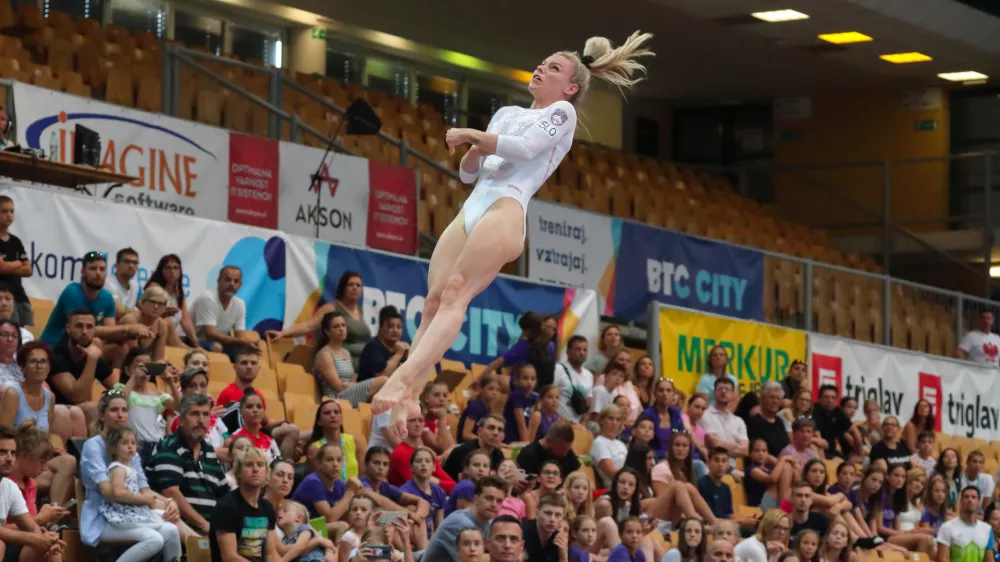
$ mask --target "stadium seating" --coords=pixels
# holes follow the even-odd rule
[[[692,234],[864,271],[879,272],[881,267],[870,257],[843,253],[832,246],[825,232],[775,217],[755,201],[739,196],[726,178],[578,140],[562,164],[538,193],[540,198]],[[119,25],[102,28],[97,20],[71,18],[59,10],[49,10],[47,19],[35,4],[19,3],[15,12],[6,0],[0,0],[0,29],[11,28],[21,36],[0,36],[0,76],[148,111],[161,110],[162,43],[150,33],[133,33]],[[782,324],[804,327],[804,285],[813,284],[812,317],[816,331],[937,354],[948,354],[955,346],[954,310],[925,298],[906,286],[894,286],[891,318],[883,318],[881,282],[865,277],[814,267],[811,279],[804,279],[801,264],[768,256],[765,269],[765,320]],[[285,75],[302,87],[343,108],[353,99],[364,96],[384,122],[383,131],[450,170],[456,170],[463,153],[449,155],[442,141],[448,124],[429,103],[417,103],[322,76],[285,71]],[[247,133],[267,134],[267,112],[189,67],[181,65],[178,116]],[[421,231],[437,237],[457,214],[469,192],[456,179],[414,157],[407,164],[419,171],[422,203],[418,221]],[[289,86],[284,87],[284,109],[320,131],[330,131],[340,116]],[[263,72],[248,72],[218,60],[201,62],[210,71],[267,99],[270,79],[262,63],[252,60]],[[346,136],[343,143],[370,159],[394,163],[399,161],[399,148],[375,138]],[[304,134],[303,143],[320,146],[320,140]],[[890,341],[883,341],[883,328],[887,322],[891,329]]]

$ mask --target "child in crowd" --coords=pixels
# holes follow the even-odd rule
[[[917,445],[917,452],[911,456],[911,463],[915,466],[922,468],[928,476],[932,473],[937,461],[933,456],[935,449],[935,436],[933,432],[929,431],[924,431],[918,436]]]
[[[248,437],[255,447],[262,449],[267,453],[268,463],[282,455],[275,440],[264,431],[265,412],[263,399],[252,388],[248,388],[239,404],[239,413],[243,423],[242,427],[229,436],[228,441],[230,442],[237,437],[242,436]]]
[[[947,513],[947,503],[948,489],[945,479],[938,474],[932,474],[927,485],[923,502],[924,508],[922,517],[918,525],[918,529],[928,529],[935,534],[945,520]]]
[[[238,436],[231,440],[229,444],[229,450],[230,458],[235,459],[237,455],[246,449],[253,446],[253,444],[248,436]],[[230,489],[234,490],[238,488],[238,484],[232,467],[225,476]]]
[[[410,463],[412,478],[401,486],[401,491],[411,494],[426,501],[430,506],[430,511],[426,519],[426,524],[428,532],[428,540],[444,517],[444,509],[447,503],[447,496],[441,487],[431,482],[431,478],[435,468],[435,456],[432,450],[426,447],[419,447],[411,454]]]
[[[975,486],[979,491],[984,507],[988,501],[992,498],[995,484],[992,476],[983,472],[985,464],[985,458],[982,452],[978,450],[973,450],[967,457],[966,469],[960,477],[958,489],[961,490],[968,486]]]
[[[569,527],[569,537],[571,544],[571,551],[569,554],[569,562],[591,562],[592,559],[597,562],[597,557],[590,554],[590,550],[597,539],[597,529],[595,520],[589,515],[584,514],[574,517],[571,521]]]
[[[535,391],[537,376],[534,368],[529,362],[516,367],[517,371],[515,381],[515,385],[511,390],[505,405],[503,414],[506,421],[505,428],[505,443],[534,441],[533,434],[530,434],[528,420],[532,407],[539,401],[539,396]]]
[[[897,515],[897,528],[902,531],[912,531],[916,529],[923,515],[924,509],[924,495],[927,477],[925,472],[921,467],[916,467],[906,472],[905,494],[906,498],[905,510]]]
[[[276,517],[276,525],[284,535],[280,543],[276,545],[276,549],[283,560],[293,560],[297,562],[323,562],[326,550],[335,548],[332,542],[318,535],[308,523],[308,509],[303,505],[294,501],[287,500],[282,503]]]
[[[959,484],[962,473],[962,469],[959,454],[957,450],[953,448],[947,448],[940,453],[937,464],[935,465],[934,472],[942,477],[947,489],[946,509],[953,509],[957,506],[958,493],[960,489]]]
[[[618,407],[623,416],[622,429],[617,440],[627,443],[631,440],[634,423],[628,419],[628,413],[630,406],[630,402],[628,398],[624,396],[616,396],[611,403],[615,406]]]
[[[614,392],[624,381],[625,374],[624,370],[619,367],[614,367],[609,364],[603,377],[603,384],[595,384],[592,391],[591,417],[595,419],[604,408],[613,403],[616,396]]]
[[[498,377],[490,372],[480,376],[477,386],[479,390],[476,398],[470,400],[461,414],[458,423],[459,442],[469,441],[477,437],[479,421],[490,414],[494,403],[500,395],[501,387]]]
[[[348,507],[347,520],[349,527],[341,536],[340,542],[347,544],[347,552],[358,547],[362,536],[369,525],[372,515],[376,509],[375,501],[369,496],[363,495],[358,495],[351,499]]]
[[[443,455],[451,450],[455,444],[455,439],[448,425],[448,411],[449,390],[447,384],[437,381],[431,381],[426,384],[420,399],[426,411],[422,440],[424,444],[434,450],[436,454]]]
[[[471,453],[466,457],[461,478],[448,498],[444,516],[446,517],[456,510],[470,507],[473,499],[475,484],[481,478],[489,475],[491,468],[490,454],[483,450],[478,450]]]
[[[748,505],[757,506],[764,512],[779,507],[780,499],[787,496],[787,489],[792,480],[791,475],[798,472],[798,465],[794,456],[781,456],[773,468],[768,468],[768,456],[767,442],[763,439],[754,439],[750,446],[750,461],[743,484],[745,489]]]
[[[538,438],[545,436],[551,426],[560,419],[558,411],[560,396],[560,392],[559,388],[553,385],[547,385],[540,390],[539,395],[539,400],[530,416],[526,441],[534,441]]]
[[[588,476],[582,472],[578,472],[571,473],[566,479],[563,488],[567,498],[567,517],[571,518],[582,515],[586,515],[592,518],[594,517],[593,500],[594,491],[592,482]]]
[[[815,530],[808,529],[801,532],[794,540],[794,551],[801,562],[820,562],[818,550],[819,550],[820,536]]]
[[[720,447],[714,447],[709,452],[708,466],[709,470],[708,474],[700,479],[697,485],[699,493],[706,502],[716,518],[721,519],[728,519],[734,513],[731,489],[722,480],[729,467],[730,459],[728,451]]]
[[[121,389],[129,404],[129,418],[127,423],[136,433],[139,440],[139,454],[144,466],[152,460],[152,454],[156,445],[165,435],[166,423],[163,415],[166,411],[175,409],[179,403],[180,393],[178,388],[175,369],[160,371],[162,379],[169,389],[167,393],[161,392],[157,387],[154,380],[148,372],[155,368],[164,368],[163,362],[152,362],[153,349],[137,347],[130,350],[123,365],[123,370],[128,376],[127,381]]]
[[[838,466],[836,470],[836,482],[828,487],[827,492],[830,495],[841,494],[846,495],[855,486],[857,478],[857,471],[854,463],[847,461],[843,461]]]
[[[519,520],[526,519],[526,503],[514,493],[514,488],[518,483],[527,481],[528,477],[524,472],[519,470],[515,461],[511,459],[504,459],[498,468],[497,473],[504,481],[506,485],[506,495],[501,506],[499,515],[509,515]]]
[[[652,446],[653,439],[655,435],[655,423],[653,419],[646,414],[640,414],[635,423],[632,429],[630,439],[625,443],[630,447],[636,444],[642,443]],[[657,459],[664,458],[666,455],[665,451],[653,451]]]
[[[137,554],[144,552],[151,556],[161,551],[165,561],[179,561],[182,552],[178,529],[174,524],[163,520],[163,503],[147,488],[139,489],[137,472],[132,466],[132,461],[136,454],[138,446],[135,431],[127,426],[111,431],[107,441],[107,450],[112,461],[107,468],[111,487],[110,492],[104,496],[99,509],[100,513],[111,527],[123,530],[123,538],[137,543],[128,550]],[[136,530],[142,528],[154,531],[137,536]],[[105,530],[104,537],[112,534]]]
[[[642,521],[636,516],[630,516],[620,520],[618,527],[621,543],[610,550],[608,558],[608,562],[646,562],[645,554],[639,548],[641,540],[644,534]]]

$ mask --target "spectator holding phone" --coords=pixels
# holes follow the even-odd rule
[[[165,424],[161,422],[161,415],[166,409],[174,410],[179,406],[181,399],[178,384],[179,374],[176,368],[165,363],[152,361],[152,351],[148,348],[137,347],[131,350],[126,357],[123,367],[127,381],[121,389],[129,405],[129,416],[128,425],[136,432],[139,448],[139,455],[144,466],[148,466],[152,459],[155,446],[165,436]],[[169,393],[161,393],[154,382],[158,376],[168,385]]]

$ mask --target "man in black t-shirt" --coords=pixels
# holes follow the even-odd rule
[[[267,481],[268,463],[264,450],[250,447],[236,457],[233,471],[239,487],[224,496],[217,503],[210,527],[210,547],[212,560],[244,559],[250,562],[262,562],[280,559],[276,547],[278,540],[275,530],[276,512],[271,503],[260,494]]]
[[[774,457],[778,457],[780,453],[789,443],[789,438],[782,420],[777,417],[782,406],[783,390],[781,384],[771,381],[764,384],[761,389],[760,408],[759,413],[751,417],[747,423],[747,432],[750,443],[757,439],[763,439],[767,445],[769,454]]]
[[[532,562],[559,562],[568,552],[568,538],[565,533],[559,533],[565,517],[567,500],[561,495],[554,493],[542,495],[537,506],[536,519],[527,519],[522,521],[522,529],[526,559]]]
[[[812,530],[823,537],[829,525],[829,519],[822,513],[810,511],[813,501],[813,491],[808,483],[803,480],[794,484],[791,496],[793,510],[791,514],[792,527],[789,538],[794,539],[802,530]]]
[[[8,231],[14,220],[14,202],[10,197],[0,195],[0,282],[7,284],[10,288],[15,300],[15,311],[12,319],[22,326],[33,326],[33,316],[30,302],[22,286],[22,278],[32,276],[32,267],[23,244],[19,238]]]
[[[554,424],[542,439],[531,443],[522,449],[516,459],[517,465],[527,473],[536,475],[540,474],[541,468],[544,463],[551,460],[559,464],[561,475],[563,479],[580,468],[581,464],[572,448],[574,436],[573,428],[570,422],[563,420]]]
[[[444,471],[456,481],[460,480],[459,475],[463,470],[466,457],[476,450],[482,449],[490,455],[492,470],[497,470],[504,459],[503,453],[500,449],[504,435],[504,421],[502,417],[497,415],[490,415],[480,420],[480,426],[477,438],[461,444],[454,448],[446,460],[443,466]]]
[[[78,406],[86,417],[88,424],[95,419],[97,413],[96,406],[92,399],[94,380],[98,381],[106,388],[111,389],[118,381],[118,374],[114,373],[109,362],[104,358],[101,342],[95,335],[96,321],[93,313],[85,308],[70,312],[66,329],[68,334],[53,348],[53,361],[47,381],[52,391],[57,407],[55,412],[57,417],[64,415],[71,416],[58,406]]]
[[[397,309],[390,305],[382,308],[379,313],[379,327],[377,335],[365,344],[359,359],[358,372],[358,382],[381,376],[390,377],[405,360],[410,346],[400,339],[402,332],[402,317]]]
[[[818,400],[814,407],[812,416],[816,429],[829,446],[826,453],[827,458],[837,457],[844,458],[857,454],[863,454],[863,442],[859,431],[843,411],[837,404],[837,387],[833,385],[824,385],[819,389]],[[841,450],[839,443],[842,437],[851,445],[851,450]]]

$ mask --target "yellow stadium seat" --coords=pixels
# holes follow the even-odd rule
[[[208,538],[195,536],[189,536],[185,542],[187,558],[188,562],[211,562],[211,552]]]
[[[368,436],[364,431],[360,413],[354,409],[350,402],[339,399],[336,401],[340,404],[342,411],[342,420],[343,418],[342,430],[348,434]]]
[[[370,434],[371,430],[372,412],[370,403],[362,402],[358,404],[358,409],[362,424],[363,430],[363,435],[367,438]]]
[[[295,364],[279,363],[279,369],[284,370],[285,386],[285,392],[316,397],[317,392],[315,379],[304,371],[299,365]]]
[[[273,371],[261,365],[258,375],[254,381],[253,386],[259,389],[266,389],[275,393],[278,393],[278,386],[277,379]]]
[[[293,424],[301,428],[309,428],[313,426],[315,418],[319,405],[312,397],[287,393],[284,396],[284,402],[287,416]]]
[[[54,308],[54,302],[43,299],[29,299],[32,306],[34,320],[34,324],[30,330],[36,339],[39,338]]]
[[[313,352],[312,346],[301,344],[296,344],[290,351],[288,355],[284,360],[286,362],[300,365],[306,372],[310,371],[312,362]]]
[[[738,509],[739,507],[747,505],[745,491],[742,485],[735,482],[732,476],[727,474],[723,478],[723,482],[730,487],[732,496],[734,509]]]
[[[574,438],[572,446],[574,453],[578,455],[589,455],[591,446],[594,439],[593,434],[581,425],[573,424]]]

